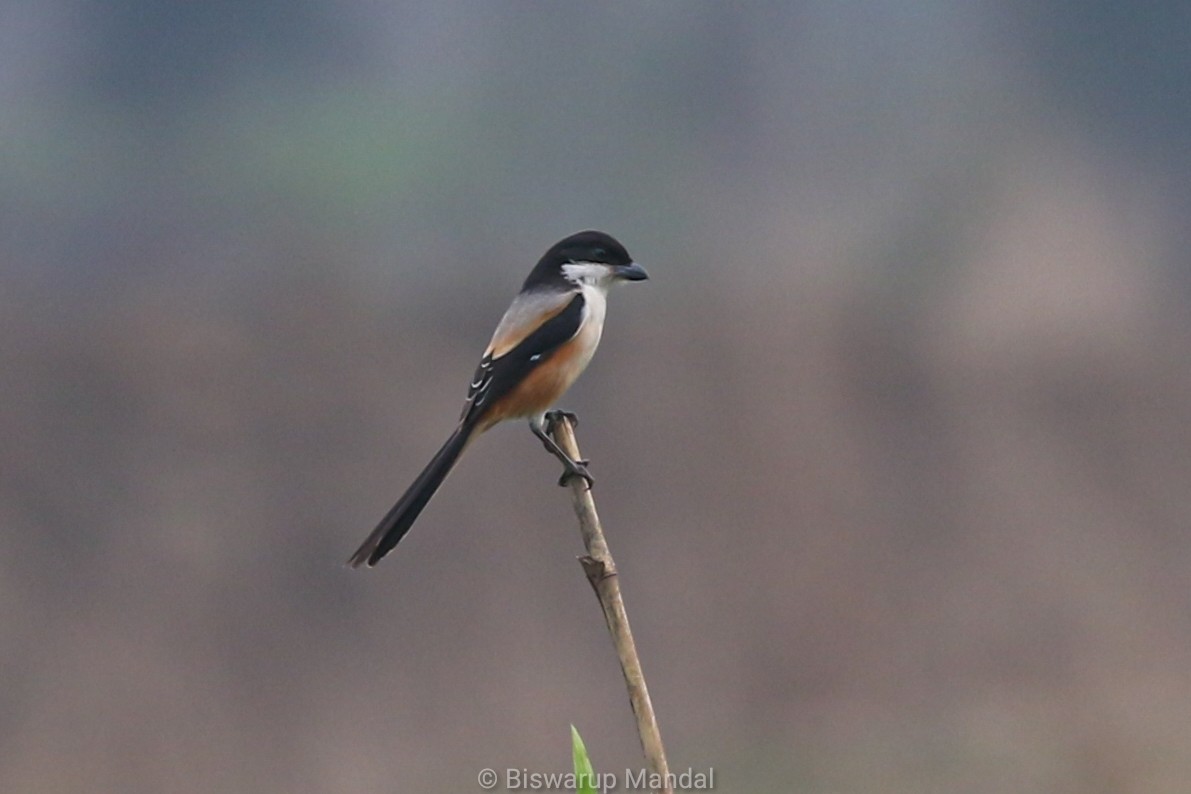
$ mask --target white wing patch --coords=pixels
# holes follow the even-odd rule
[[[468,396],[463,409],[463,415],[466,415],[473,406],[477,407],[482,406],[487,397],[488,390],[491,385],[493,377],[493,361],[491,355],[484,355],[469,386]]]

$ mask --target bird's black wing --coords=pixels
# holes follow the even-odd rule
[[[581,293],[576,293],[563,310],[546,321],[505,354],[495,358],[489,354],[482,358],[474,374],[460,419],[465,423],[478,421],[486,409],[506,395],[555,350],[574,337],[580,330],[586,301]]]

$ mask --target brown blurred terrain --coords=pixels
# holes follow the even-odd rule
[[[499,428],[476,444],[394,556],[363,574],[341,565],[449,431],[488,333],[538,254],[566,232],[598,226],[620,237],[653,278],[613,296],[602,350],[570,396],[673,767],[715,768],[719,790],[746,792],[1185,792],[1191,772],[1191,344],[1186,249],[1191,103],[1163,75],[1189,66],[1173,8],[1118,20],[1102,4],[994,4],[977,13],[914,5],[896,13],[792,4],[784,11],[694,5],[612,9],[514,4],[393,10],[344,2],[170,11],[137,1],[97,14],[70,3],[12,6],[0,95],[8,153],[0,170],[0,373],[0,792],[468,792],[482,767],[566,770],[569,722],[581,729],[598,771],[640,766],[631,716],[598,609],[574,556],[582,550],[556,464],[522,426]]]

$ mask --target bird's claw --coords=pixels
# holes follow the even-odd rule
[[[569,421],[573,429],[577,429],[578,425],[578,420],[577,415],[573,412],[557,409],[546,412],[545,417],[548,423],[548,429],[552,432],[554,424],[564,418]]]
[[[590,461],[586,460],[578,460],[568,464],[564,464],[565,470],[558,482],[559,486],[563,487],[567,487],[573,478],[580,477],[586,481],[588,490],[592,488],[594,484],[594,479],[588,471],[586,467]]]

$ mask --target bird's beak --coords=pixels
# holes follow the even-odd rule
[[[628,281],[635,281],[646,280],[649,278],[647,273],[643,267],[635,262],[625,265],[617,266],[615,270],[615,274],[618,279]]]

